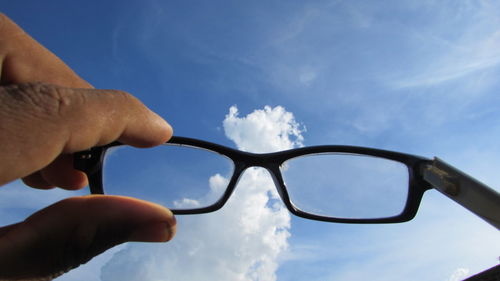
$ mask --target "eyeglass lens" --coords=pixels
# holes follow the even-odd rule
[[[165,144],[154,148],[146,149],[139,149],[128,146],[115,147],[108,150],[104,161],[103,176],[103,186],[106,194],[123,195],[151,201],[177,210],[201,208],[209,206],[217,202],[222,196],[233,171],[233,162],[224,156],[211,151],[189,147]]]
[[[399,215],[404,209],[408,194],[408,169],[404,164],[391,160],[363,155],[330,153],[316,154],[291,159],[282,165],[281,170],[290,199],[295,207],[307,213],[329,217],[355,219],[385,218]]]

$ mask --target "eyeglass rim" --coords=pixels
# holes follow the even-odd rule
[[[430,159],[423,157],[399,152],[358,146],[336,145],[324,145],[304,147],[269,153],[254,153],[242,151],[218,144],[198,139],[178,136],[174,136],[164,144],[171,145],[188,146],[212,151],[224,155],[233,161],[235,168],[227,188],[219,200],[210,206],[194,209],[172,209],[173,214],[200,214],[213,212],[222,208],[229,198],[234,190],[240,177],[247,168],[257,166],[264,168],[270,173],[280,196],[287,209],[294,215],[308,219],[328,222],[369,224],[406,222],[414,218],[417,212],[424,192],[432,188],[428,183],[423,180],[421,172],[422,167],[430,163]],[[344,153],[371,156],[395,161],[403,164],[408,168],[409,178],[407,200],[402,212],[396,216],[380,218],[344,218],[330,217],[304,212],[292,204],[284,183],[279,166],[286,161],[294,158],[310,154],[327,153],[325,152]],[[74,160],[75,168],[86,173],[89,179],[89,186],[92,194],[104,194],[102,179],[102,169],[106,151],[110,148],[124,145],[119,142],[114,142],[107,145],[92,148],[86,151],[75,153]]]

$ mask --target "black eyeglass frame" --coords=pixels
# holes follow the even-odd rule
[[[262,167],[270,173],[280,196],[287,209],[294,215],[308,219],[328,222],[369,224],[406,222],[414,218],[418,210],[424,192],[433,187],[422,178],[422,167],[430,165],[432,160],[422,157],[403,153],[364,147],[337,145],[326,145],[305,147],[270,153],[251,153],[238,150],[217,144],[201,140],[184,137],[173,136],[166,144],[171,145],[188,146],[208,150],[223,155],[234,162],[234,170],[225,192],[217,202],[209,206],[201,208],[180,210],[172,209],[173,214],[202,214],[216,211],[224,206],[236,187],[239,179],[246,169],[252,167]],[[407,199],[403,211],[398,215],[390,217],[361,219],[353,218],[340,218],[323,216],[305,212],[294,206],[290,199],[279,167],[288,160],[301,156],[322,153],[337,153],[369,156],[392,160],[404,164],[408,169],[409,178]],[[124,145],[118,142],[114,142],[104,146],[96,147],[74,154],[74,168],[83,172],[88,176],[91,194],[105,194],[102,179],[103,168],[106,151],[110,148]]]

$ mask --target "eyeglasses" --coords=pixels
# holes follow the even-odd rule
[[[216,211],[227,202],[238,183],[246,185],[243,175],[246,170],[253,177],[264,171],[260,167],[269,172],[278,192],[270,197],[280,197],[290,212],[304,218],[329,222],[354,223],[394,223],[409,221],[416,215],[420,201],[425,191],[434,188],[473,212],[500,229],[500,194],[437,158],[433,159],[397,152],[362,147],[330,145],[306,147],[271,153],[260,154],[245,152],[205,141],[182,137],[172,137],[166,144],[150,149],[138,149],[116,142],[74,154],[74,166],[88,175],[91,193],[123,195],[149,200],[169,207],[174,214],[198,214]]]

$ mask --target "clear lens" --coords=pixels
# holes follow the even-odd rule
[[[107,151],[104,166],[103,182],[105,194],[123,195],[148,200],[177,210],[184,209],[195,209],[209,206],[215,203],[222,197],[234,168],[231,160],[224,156],[211,151],[185,146],[165,144],[154,148],[140,149],[127,146],[112,148]]]
[[[339,218],[354,219],[384,218],[399,215],[404,209],[408,195],[409,177],[408,168],[402,163],[382,158],[351,154],[327,153],[329,154],[316,154],[290,159],[281,168],[286,187],[293,205],[304,212],[323,216]]]

